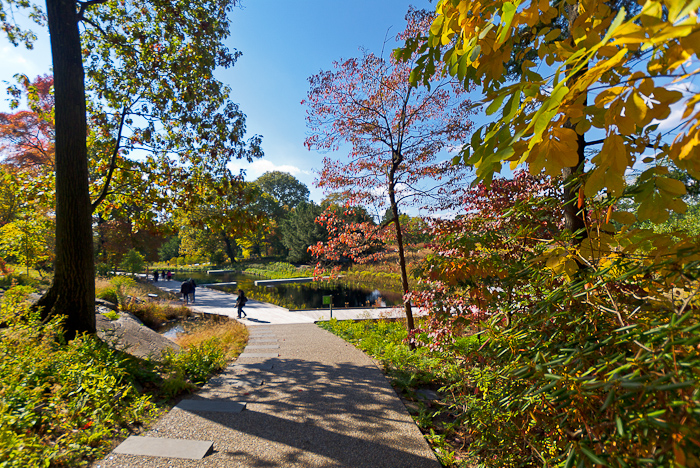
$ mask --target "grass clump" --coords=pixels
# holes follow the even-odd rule
[[[96,297],[109,301],[117,305],[119,310],[132,313],[147,326],[152,329],[157,330],[166,321],[191,317],[191,310],[182,305],[173,305],[168,301],[172,299],[169,294],[148,283],[141,283],[130,277],[122,276],[117,276],[108,280],[102,279],[96,280]],[[153,300],[148,294],[157,294],[161,300]]]
[[[235,359],[241,353],[247,342],[248,334],[246,327],[233,320],[217,321],[209,320],[202,323],[198,324],[186,333],[179,336],[176,341],[182,348],[189,349],[198,346],[207,341],[213,339],[220,343],[227,360]]]
[[[297,267],[291,264],[283,262],[273,262],[266,264],[251,264],[242,272],[246,274],[266,277],[272,279],[280,279],[304,277],[309,277],[313,276],[313,270],[307,266]]]

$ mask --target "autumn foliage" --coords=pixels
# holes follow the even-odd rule
[[[25,75],[17,75],[21,87],[11,87],[14,107],[18,107],[20,98],[26,97],[31,110],[23,110],[12,113],[0,113],[0,153],[4,162],[25,170],[40,171],[45,172],[53,170],[54,160],[54,149],[53,96],[52,91],[53,77],[49,75],[39,76],[32,82]]]
[[[419,203],[427,197],[437,195],[441,187],[458,179],[461,169],[452,165],[444,150],[466,138],[470,129],[470,103],[464,96],[465,90],[461,83],[438,73],[430,75],[431,88],[416,89],[409,82],[412,64],[398,61],[392,56],[387,59],[364,50],[361,57],[334,63],[333,69],[311,77],[308,98],[301,103],[308,105],[307,121],[312,133],[304,143],[309,149],[336,150],[343,144],[351,145],[346,160],[325,157],[317,185],[330,192],[342,192],[350,206],[367,206],[379,213],[388,207],[392,215],[404,293],[408,293],[408,279],[400,214],[402,206]],[[410,10],[406,17],[408,25],[397,37],[398,41],[426,30],[432,17],[424,11]],[[357,238],[358,226],[348,225],[337,246],[344,249]],[[410,302],[404,304],[409,330],[414,326]]]
[[[616,3],[599,1],[439,1],[429,33],[409,40],[396,56],[411,61],[419,54],[412,76],[414,83],[427,83],[437,67],[481,91],[483,108],[491,120],[475,131],[454,162],[475,168],[477,178],[496,190],[484,193],[493,200],[479,207],[479,187],[465,199],[463,216],[434,224],[436,255],[423,266],[428,282],[413,298],[433,311],[426,325],[433,346],[455,353],[464,366],[463,378],[445,390],[455,395],[454,407],[469,437],[469,452],[483,466],[679,466],[700,467],[699,412],[700,319],[699,310],[700,245],[690,231],[655,230],[652,225],[684,212],[689,201],[683,179],[699,177],[700,96],[692,83],[698,73],[699,16],[697,2],[678,0]],[[516,183],[492,179],[504,165],[526,169],[534,176],[564,177],[563,187],[521,198]],[[478,331],[483,343],[478,350],[461,354],[450,347],[454,336]],[[562,231],[561,209],[572,209],[579,213],[584,234],[571,243],[572,232]],[[512,200],[502,198],[498,191],[508,184]]]

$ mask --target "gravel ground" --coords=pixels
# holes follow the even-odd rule
[[[213,450],[201,460],[190,460],[127,455],[112,453],[93,467],[306,467],[427,467],[436,468],[440,466],[416,425],[382,373],[366,355],[350,344],[313,324],[292,324],[288,325],[268,325],[251,328],[251,346],[256,334],[265,335],[264,340],[268,343],[276,341],[280,349],[261,350],[280,354],[275,358],[246,358],[245,353],[219,377],[213,380],[192,398],[197,399],[226,399],[248,403],[242,413],[192,412],[174,408],[143,436],[214,441]]]

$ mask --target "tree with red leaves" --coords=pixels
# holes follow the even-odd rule
[[[14,86],[9,89],[13,96],[12,107],[16,109],[21,98],[26,97],[30,110],[23,110],[12,113],[0,113],[0,160],[24,170],[39,171],[43,172],[47,169],[52,172],[54,168],[54,150],[55,129],[53,117],[54,100],[52,91],[53,85],[53,75],[38,76],[33,82],[26,75],[17,75],[20,87]]]
[[[518,307],[513,298],[529,295],[535,298],[539,294],[531,290],[530,278],[521,274],[531,261],[552,247],[552,241],[563,228],[563,209],[558,199],[559,183],[547,176],[533,176],[524,171],[519,171],[511,178],[494,179],[489,187],[480,182],[476,187],[464,189],[454,203],[442,207],[457,213],[453,219],[436,219],[432,221],[429,231],[433,253],[426,258],[421,267],[421,290],[412,293],[411,299],[419,306],[432,311],[427,326],[431,346],[439,346],[443,339],[450,339],[455,329],[476,325],[488,315],[505,313],[506,321]]]
[[[430,87],[414,88],[409,83],[409,75],[414,64],[410,62],[397,63],[393,56],[388,59],[363,50],[362,56],[334,63],[334,69],[311,77],[308,98],[301,102],[308,106],[307,121],[312,133],[304,142],[308,149],[337,151],[341,144],[350,143],[349,162],[325,157],[318,185],[330,191],[342,191],[348,196],[348,205],[374,206],[381,213],[388,205],[393,215],[390,222],[394,225],[404,292],[409,291],[399,207],[438,195],[440,185],[454,181],[460,175],[450,161],[440,159],[441,152],[465,140],[471,127],[469,119],[471,103],[463,96],[465,89],[457,81],[435,74]],[[410,9],[406,17],[408,27],[395,38],[401,40],[426,29],[432,20],[429,13]],[[358,226],[348,224],[343,235],[350,242],[364,241],[367,236],[352,236]],[[411,306],[407,298],[404,305],[409,329],[414,328]]]

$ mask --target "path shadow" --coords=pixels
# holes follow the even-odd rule
[[[272,323],[269,321],[267,321],[250,317],[246,317],[243,319],[249,321],[247,322],[260,323]]]
[[[209,388],[192,398],[226,398],[239,401],[249,401],[248,408],[234,417],[223,413],[197,412],[198,416],[250,437],[232,436],[240,441],[235,450],[217,446],[217,456],[224,456],[244,466],[262,467],[309,466],[310,460],[314,460],[313,466],[378,467],[439,467],[420,437],[415,438],[415,428],[404,407],[380,370],[371,364],[366,366],[348,362],[332,365],[307,360],[274,358],[260,363],[237,363],[239,367],[235,375],[241,378],[259,378],[265,381],[264,386],[241,388]],[[262,453],[274,452],[274,456],[260,456],[259,443],[270,444]],[[259,364],[272,365],[272,370],[261,370]]]

